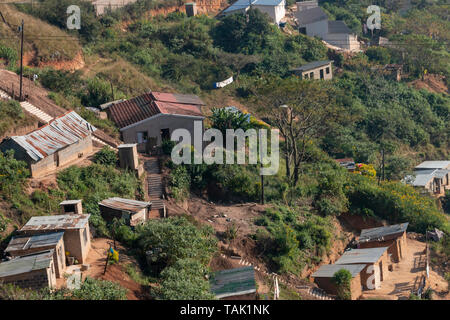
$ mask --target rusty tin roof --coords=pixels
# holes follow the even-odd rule
[[[89,220],[90,214],[67,214],[65,215],[37,216],[32,217],[20,230],[21,232],[25,231],[34,230],[56,230],[77,229],[81,229],[85,227]]]
[[[113,198],[106,199],[100,202],[99,203],[100,206],[104,206],[110,208],[125,211],[136,213],[143,209],[148,207],[151,206],[151,202],[137,201],[138,200],[126,199],[117,197],[113,197]]]
[[[71,111],[60,117],[56,118],[46,125],[24,136],[13,136],[11,139],[21,146],[33,160],[38,161],[64,148],[69,145],[73,144],[86,137],[96,130],[96,128],[90,124],[75,112]]]

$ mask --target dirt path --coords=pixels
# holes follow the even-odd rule
[[[137,283],[126,273],[125,268],[126,265],[131,263],[137,265],[137,261],[132,257],[128,256],[124,247],[116,243],[119,254],[119,262],[108,266],[106,274],[103,274],[105,263],[106,253],[110,246],[111,240],[103,238],[94,238],[91,243],[91,249],[88,255],[87,262],[90,266],[88,270],[83,272],[83,279],[87,276],[98,279],[108,280],[119,283],[124,288],[128,289],[127,298],[129,300],[139,300],[145,298],[145,292],[143,287]]]
[[[363,291],[363,298],[403,299],[408,299],[412,289],[417,290],[417,284],[421,276],[425,274],[425,250],[426,244],[423,242],[408,238],[407,241],[407,248],[406,257],[399,263],[394,265],[393,271],[392,271],[387,279],[381,282],[381,288],[373,291]],[[430,277],[427,284],[427,288],[429,285],[437,294],[434,295],[433,299],[449,299],[448,286],[446,281],[434,271],[430,269]]]

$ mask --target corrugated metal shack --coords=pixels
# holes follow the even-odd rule
[[[51,173],[55,169],[79,158],[84,157],[92,152],[92,139],[91,134],[97,130],[74,111],[70,111],[64,115],[53,120],[46,125],[26,135],[20,136],[14,136],[3,140],[0,145],[0,151],[5,152],[9,150],[14,150],[15,158],[27,162],[31,171],[32,177],[39,177]]]
[[[108,222],[112,222],[114,218],[120,219],[124,219],[126,223],[132,226],[142,223],[149,219],[149,212],[151,208],[152,203],[150,202],[139,201],[130,199],[126,199],[117,197],[113,197],[99,202],[99,207],[103,218]]]
[[[256,289],[255,274],[253,266],[249,267],[245,267],[226,270],[219,271],[213,274],[210,280],[211,290],[218,299],[256,299]]]
[[[16,236],[11,239],[5,251],[8,254],[13,257],[23,256],[51,249],[55,250],[53,258],[55,267],[56,277],[60,278],[63,277],[64,270],[66,266],[65,259],[65,250],[63,238],[65,232],[55,232],[55,233],[27,236]]]

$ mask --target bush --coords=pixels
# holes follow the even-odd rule
[[[337,286],[337,297],[342,300],[351,300],[351,283],[352,277],[351,272],[345,269],[341,269],[334,274],[332,279],[333,283]]]
[[[108,146],[104,146],[100,151],[96,153],[94,157],[94,161],[95,163],[107,166],[116,166],[118,161],[118,157],[115,151],[109,147]]]
[[[164,140],[163,139],[161,147],[164,154],[167,155],[171,155],[171,153],[173,149],[176,144],[176,142],[168,139]]]
[[[170,176],[169,183],[170,189],[172,194],[175,199],[180,200],[184,199],[189,196],[190,188],[190,177],[185,166],[181,165],[176,167],[175,169],[171,171]]]
[[[4,197],[10,199],[13,195],[18,193],[22,195],[23,188],[29,175],[29,171],[25,162],[16,160],[14,157],[14,150],[9,150],[4,154],[0,151],[0,191]]]

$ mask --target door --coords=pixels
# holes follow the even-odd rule
[[[160,141],[169,140],[170,140],[170,132],[169,128],[163,128],[165,129],[161,129],[161,138],[162,140]]]
[[[324,69],[321,69],[320,72],[320,79],[324,79]]]

